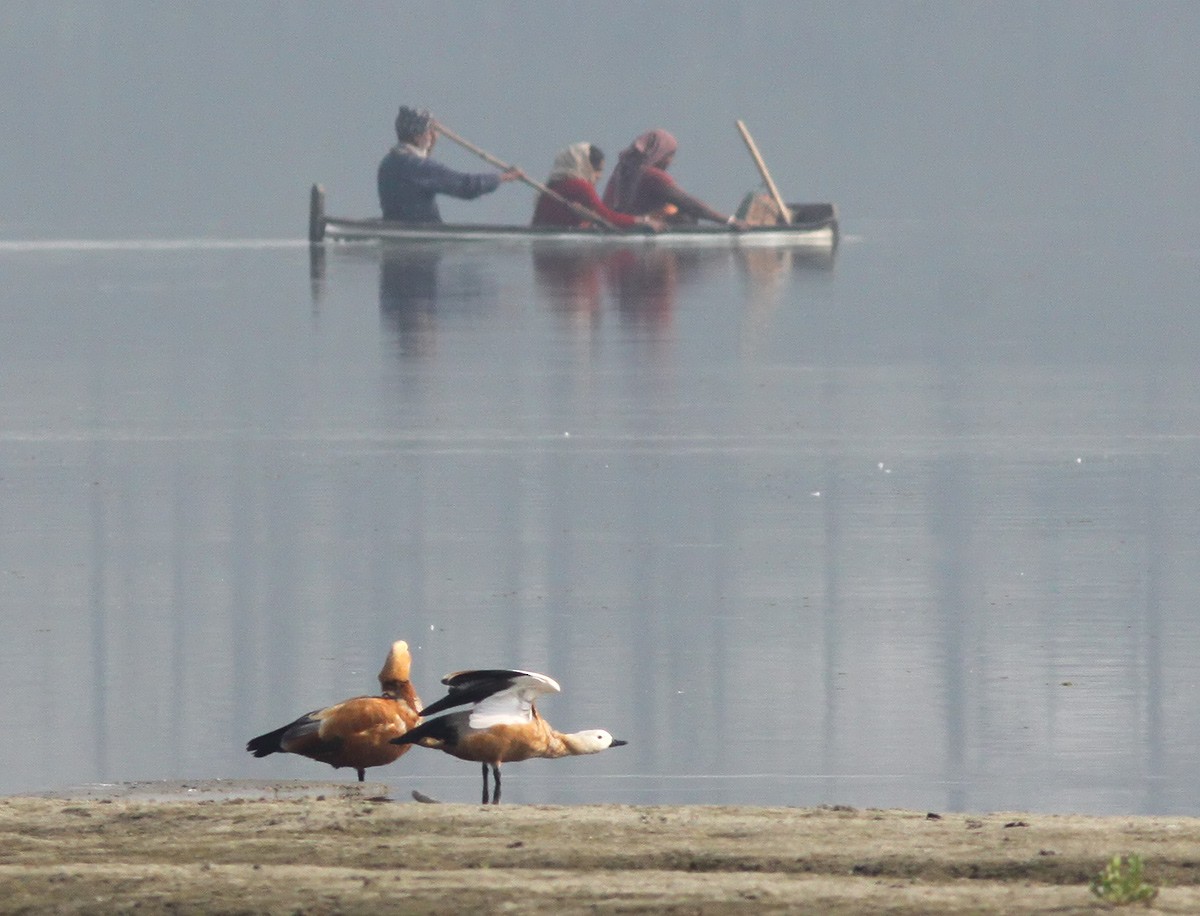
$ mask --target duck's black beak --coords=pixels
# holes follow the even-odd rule
[[[629,743],[627,741],[614,738],[610,746],[611,747],[625,746]]]

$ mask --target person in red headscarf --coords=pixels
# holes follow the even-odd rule
[[[627,148],[620,153],[618,164],[612,173],[604,192],[603,203],[615,210],[636,215],[649,215],[680,222],[707,220],[739,229],[745,228],[745,224],[734,216],[720,213],[701,200],[684,191],[667,171],[677,151],[677,141],[668,131],[655,129],[641,135]]]

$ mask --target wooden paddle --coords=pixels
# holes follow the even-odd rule
[[[785,223],[791,225],[793,218],[791,212],[783,200],[778,190],[755,143],[743,121],[737,120],[736,125],[760,172],[780,212],[781,217]]]
[[[601,226],[607,230],[615,232],[623,231],[618,227],[583,205],[568,199],[526,175],[522,169],[520,177],[522,181],[540,192],[565,205],[578,215]],[[460,136],[436,120],[433,124],[434,130],[505,172],[515,167],[506,163]]]

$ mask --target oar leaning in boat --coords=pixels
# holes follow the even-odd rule
[[[780,211],[780,218],[786,224],[792,224],[792,215],[775,184],[755,143],[743,121],[737,120],[736,125],[745,143],[753,158],[760,173]]]
[[[537,181],[528,177],[523,170],[518,170],[522,181],[542,193],[565,205],[578,215],[610,231],[617,232],[621,231],[618,227],[590,209],[561,195]],[[515,168],[463,138],[439,122],[434,122],[433,127],[439,133],[498,168],[505,171]]]

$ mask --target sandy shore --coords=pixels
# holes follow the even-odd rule
[[[1146,879],[1161,889],[1148,912],[1200,913],[1200,819],[1002,814],[968,815],[886,810],[713,807],[593,806],[572,807],[434,804],[387,798],[383,783],[214,783],[94,788],[55,796],[0,799],[0,912],[277,912],[281,913],[618,912],[1022,913],[1092,913],[1110,908],[1088,892],[1088,882],[1113,854],[1139,853],[1147,863]]]

